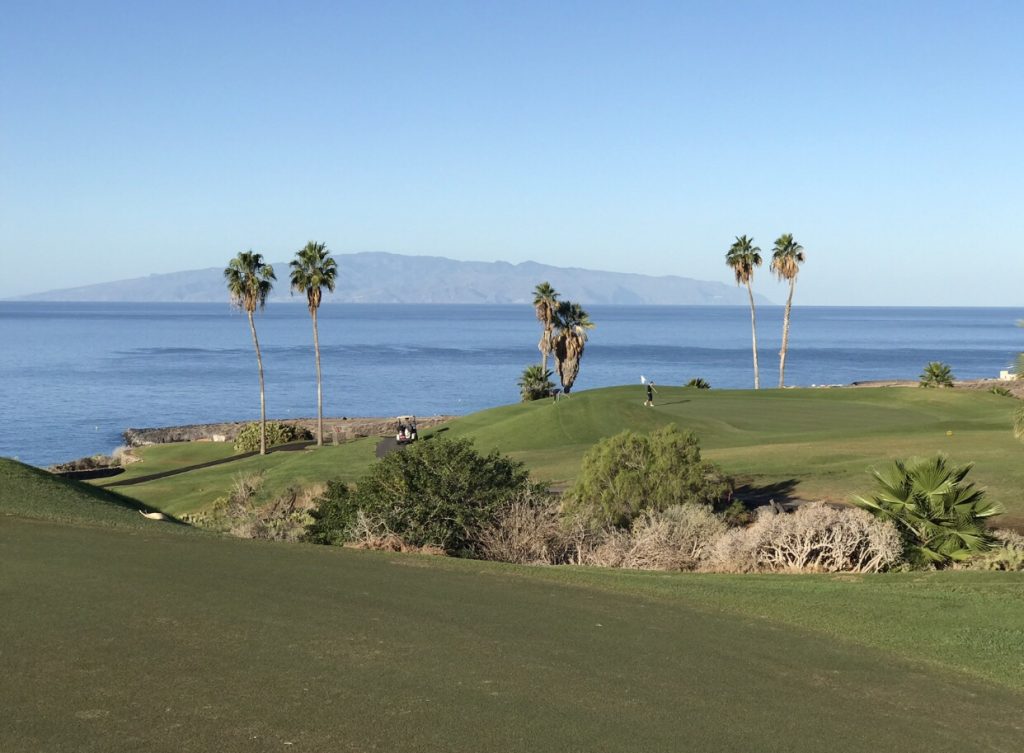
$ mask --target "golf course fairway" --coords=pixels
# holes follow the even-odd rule
[[[1024,632],[1024,578],[1000,573],[895,574],[869,577],[672,575],[563,568],[529,568],[461,560],[229,539],[146,518],[85,486],[44,478],[12,461],[0,461],[0,553],[4,618],[0,623],[0,696],[4,709],[0,751],[683,751],[1018,751],[1024,748]],[[41,494],[61,497],[59,514],[50,514]],[[998,654],[988,665],[977,657]]]

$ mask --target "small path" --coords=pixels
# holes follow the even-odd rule
[[[256,450],[219,459],[165,471],[99,485],[100,487],[105,488],[134,485],[164,478],[196,470],[212,467],[245,459],[259,454]],[[275,446],[267,450],[267,454],[278,452],[291,452],[305,449],[315,444],[315,439]]]

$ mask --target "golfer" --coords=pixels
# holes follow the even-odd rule
[[[647,398],[644,405],[648,407],[653,407],[654,403],[653,402],[654,394],[656,394],[656,390],[654,387],[654,382],[649,380],[646,383],[646,396]]]

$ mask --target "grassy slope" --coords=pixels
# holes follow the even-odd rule
[[[0,520],[4,596],[14,605],[0,625],[0,695],[6,708],[0,750],[280,750],[287,741],[297,750],[482,751],[752,751],[1018,751],[1024,742],[1023,693],[915,660],[932,653],[954,668],[966,658],[934,635],[918,604],[969,601],[961,626],[992,628],[986,610],[1005,594],[989,592],[999,576],[915,584],[914,610],[880,579],[838,583],[824,578],[775,578],[769,594],[805,611],[851,601],[899,610],[880,619],[879,629],[898,628],[915,638],[909,659],[881,649],[871,640],[839,640],[760,613],[763,600],[737,589],[738,579],[672,575],[673,586],[660,592],[635,588],[619,573],[558,573],[558,583],[544,570],[354,552],[330,548],[118,531],[10,519]],[[1020,642],[1002,660],[1020,665]]]
[[[566,400],[500,407],[454,420],[447,428],[448,436],[471,436],[481,449],[496,448],[526,462],[538,478],[564,483],[575,477],[583,452],[597,440],[626,428],[644,431],[672,422],[699,433],[706,456],[753,486],[791,485],[793,496],[842,501],[871,489],[869,470],[890,458],[945,452],[958,462],[976,461],[973,477],[1009,508],[1004,523],[1024,525],[1024,447],[1010,435],[1011,400],[983,392],[896,388],[727,391],[660,388],[658,406],[645,409],[640,387],[621,387],[581,392]],[[225,490],[236,472],[268,468],[268,490],[292,483],[336,477],[356,479],[372,461],[372,439],[358,443],[285,457],[257,458],[134,487],[125,487],[122,492],[175,513],[203,506]],[[162,463],[167,447],[145,449],[146,462],[133,466],[132,473],[143,473],[151,458]],[[202,445],[200,452],[224,452],[215,445]]]
[[[111,487],[120,493],[175,515],[199,509],[226,493],[237,476],[263,472],[265,480],[260,497],[269,500],[292,485],[305,486],[331,479],[356,481],[373,461],[376,441],[372,438],[335,446],[291,452],[275,452],[263,457],[255,456],[224,464],[129,486]],[[179,450],[177,445],[161,445],[144,448],[137,453],[144,460],[129,467],[131,473],[95,481],[97,485],[164,471],[179,467],[168,455]],[[224,444],[201,443],[192,445],[186,465],[196,464],[225,457],[226,453]]]
[[[138,512],[145,507],[135,500],[79,482],[62,479],[42,470],[0,457],[0,516],[13,516],[70,523],[150,530],[156,525],[188,532],[194,530],[176,523],[155,523],[142,517]]]
[[[1,750],[44,751],[243,751],[275,749],[434,751],[679,751],[1019,751],[1023,742],[1024,579],[1014,575],[949,573],[874,577],[745,577],[635,573],[565,568],[537,568],[226,539],[210,535],[170,536],[177,527],[146,521],[104,494],[4,462],[0,502],[0,593],[7,608],[0,623]]]

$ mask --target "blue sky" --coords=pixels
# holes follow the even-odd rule
[[[247,247],[283,260],[313,237],[337,252],[376,250],[464,259],[525,261],[732,281],[722,256],[735,234],[751,234],[766,251],[780,232],[793,232],[808,252],[796,299],[807,304],[942,305],[1022,305],[1024,209],[1024,4],[1017,2],[497,3],[60,3],[6,2],[0,44],[0,296],[220,264]],[[755,289],[781,302],[784,292],[763,270]]]

